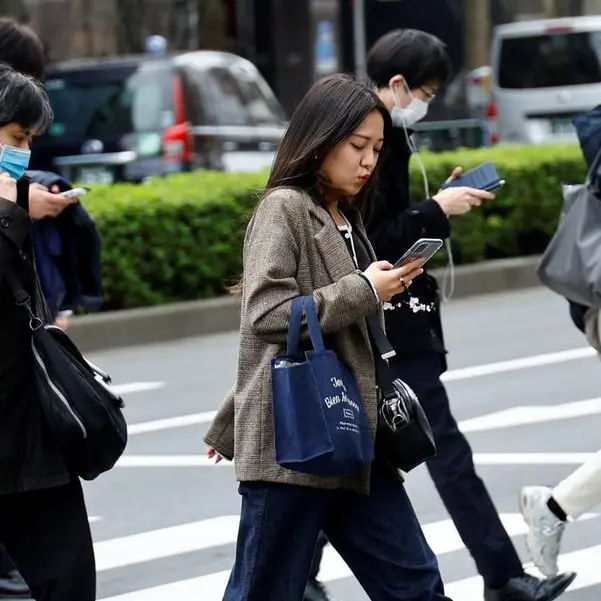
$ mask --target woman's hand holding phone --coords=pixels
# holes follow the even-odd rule
[[[393,297],[405,291],[411,284],[413,279],[423,273],[421,266],[422,260],[416,260],[395,269],[392,264],[386,261],[380,261],[372,263],[364,272],[365,277],[367,277],[374,287],[381,302],[387,302]]]

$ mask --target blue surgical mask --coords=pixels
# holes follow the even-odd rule
[[[29,166],[31,151],[0,143],[0,171],[7,173],[16,180],[18,180],[22,178]]]

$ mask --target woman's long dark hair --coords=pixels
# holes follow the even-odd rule
[[[282,140],[265,189],[266,193],[279,186],[290,186],[300,188],[310,193],[316,192],[318,181],[318,172],[324,158],[341,142],[352,134],[372,111],[376,110],[380,112],[384,120],[384,145],[380,157],[384,154],[391,127],[390,114],[377,95],[373,88],[360,82],[350,75],[338,74],[321,79],[314,84],[297,106]],[[353,200],[352,205],[366,218],[370,213],[373,195],[377,181],[377,165],[371,178]]]
[[[373,110],[380,111],[384,121],[384,141],[379,160],[368,182],[349,204],[347,198],[342,201],[343,208],[357,210],[366,220],[369,216],[376,184],[378,167],[385,152],[392,127],[390,114],[375,92],[374,88],[360,82],[350,75],[338,74],[321,79],[314,84],[296,107],[279,147],[263,196],[275,188],[283,186],[299,188],[309,193],[318,202],[322,202],[322,192],[318,187],[319,181],[318,174],[322,161],[338,144],[350,136]],[[242,278],[228,290],[233,294],[242,294]]]

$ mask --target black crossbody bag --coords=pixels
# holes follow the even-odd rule
[[[92,480],[113,467],[124,451],[127,443],[127,426],[122,411],[125,402],[109,386],[111,379],[105,372],[85,359],[77,347],[63,330],[48,323],[48,312],[39,307],[45,306],[37,278],[33,302],[13,272],[8,272],[6,280],[17,305],[22,307],[29,319],[35,383],[38,398],[48,425],[68,467],[85,480]]]
[[[428,460],[436,456],[437,451],[431,427],[417,396],[410,386],[398,378],[393,377],[387,360],[396,355],[380,324],[376,315],[369,315],[366,321],[374,350],[376,375],[381,394],[379,399],[376,441],[376,453],[398,469],[408,472]]]

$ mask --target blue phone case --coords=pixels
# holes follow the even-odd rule
[[[492,190],[500,186],[502,181],[498,174],[494,164],[490,162],[487,162],[463,174],[458,178],[448,183],[442,185],[441,189],[464,186],[484,190]]]

